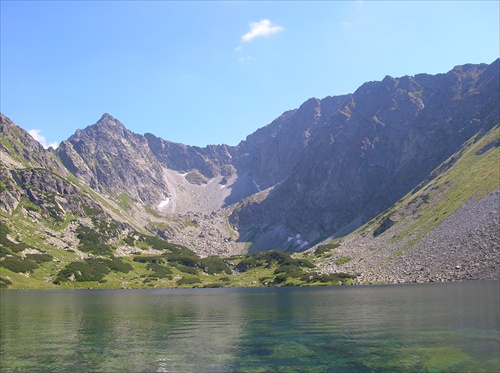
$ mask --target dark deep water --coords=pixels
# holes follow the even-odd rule
[[[206,289],[194,290],[128,290],[0,291],[0,342],[1,372],[407,372],[498,372],[500,357],[499,303],[500,281],[480,281],[459,283],[311,288]]]

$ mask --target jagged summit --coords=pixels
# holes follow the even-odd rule
[[[97,124],[104,122],[116,122],[121,124],[120,122],[111,115],[108,113],[104,113],[98,121]]]
[[[428,233],[444,253],[439,237],[451,237],[449,228],[443,233],[436,229],[464,204],[469,203],[454,221],[459,221],[464,231],[455,233],[456,246],[480,252],[479,264],[487,257],[497,263],[498,255],[484,253],[500,241],[491,219],[498,219],[498,209],[487,210],[492,201],[498,201],[498,185],[499,63],[459,66],[446,73],[434,75],[420,74],[365,83],[352,94],[308,99],[298,108],[287,111],[268,125],[257,130],[236,146],[212,145],[202,148],[167,141],[151,134],[141,135],[134,133],[109,114],[104,114],[96,123],[78,131],[53,152],[47,151],[26,133],[2,115],[0,123],[0,218],[14,226],[18,220],[30,222],[63,221],[66,236],[47,224],[47,240],[57,237],[60,247],[79,248],[78,229],[109,229],[117,225],[120,232],[110,241],[102,240],[123,256],[135,249],[126,246],[140,236],[132,232],[145,231],[189,247],[203,256],[272,250],[303,251],[332,238],[350,235],[341,251],[346,257],[351,250],[362,261],[371,256],[372,237],[384,247],[384,260],[396,263],[395,255],[408,251],[406,258],[419,258],[413,248],[428,250],[416,244]],[[464,224],[464,213],[477,217],[478,225]],[[351,237],[363,225],[363,241]],[[486,198],[478,211],[472,201]],[[462,237],[475,237],[471,245]],[[365,271],[361,263],[351,267]]]
[[[107,113],[94,125],[78,132],[69,140],[76,153],[60,150],[60,157],[69,169],[76,163],[71,160],[80,157],[84,160],[80,171],[73,171],[95,181],[93,185],[112,194],[125,192],[135,201],[141,201],[154,208],[164,196],[173,195],[176,188],[162,170],[171,170],[186,174],[196,173],[201,176],[189,179],[203,186],[216,178],[235,181],[226,187],[229,192],[222,207],[227,207],[261,191],[268,193],[236,207],[230,216],[233,225],[241,232],[250,236],[258,230],[260,238],[253,239],[253,250],[264,250],[270,246],[285,247],[296,242],[289,237],[301,236],[307,245],[326,237],[351,230],[380,213],[415,187],[434,168],[459,149],[465,141],[479,131],[487,131],[498,122],[498,64],[497,60],[489,66],[485,64],[458,66],[446,74],[405,76],[398,78],[387,76],[381,81],[365,83],[352,94],[321,99],[309,98],[298,108],[286,112],[267,126],[260,128],[236,146],[214,145],[202,148],[169,142],[150,134],[142,136],[129,131],[117,120]],[[207,195],[209,199],[218,200],[221,196]]]
[[[121,132],[125,130],[126,130],[126,128],[120,121],[109,114],[108,113],[104,113],[101,117],[95,124],[96,127],[102,130],[120,131]]]

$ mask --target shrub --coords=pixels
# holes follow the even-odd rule
[[[79,250],[92,253],[96,255],[112,255],[113,250],[110,246],[106,244],[107,238],[100,233],[94,230],[82,225],[81,225],[76,229],[77,237],[80,241],[79,246]]]
[[[273,280],[273,277],[271,276],[263,276],[258,279],[259,282],[266,285],[267,284],[272,280]]]
[[[207,284],[202,287],[206,288],[223,288],[224,286],[224,284],[220,282],[216,282],[208,284]]]
[[[327,244],[319,245],[315,252],[316,255],[319,255],[330,251],[339,247],[340,245],[340,243],[331,243]]]
[[[197,277],[183,277],[177,281],[177,285],[186,285],[201,284],[201,280]]]
[[[81,247],[79,248],[83,251],[89,252],[95,255],[102,256],[108,256],[112,255],[113,251],[112,247],[109,245],[105,244],[101,244],[99,245],[88,247]]]
[[[276,276],[274,280],[274,284],[280,284],[286,281],[288,277],[285,273],[281,273]]]
[[[5,249],[10,249],[12,253],[17,253],[22,251],[25,249],[32,249],[34,248],[23,243],[15,243],[9,240],[7,236],[10,232],[10,230],[4,222],[0,221],[0,249],[4,248]],[[0,251],[0,257],[11,253],[4,250]]]
[[[278,263],[282,263],[286,261],[291,259],[291,258],[290,254],[275,250],[254,254],[259,258],[259,257],[264,260],[268,262],[273,261],[277,261]]]
[[[340,266],[341,265],[345,264],[351,261],[352,259],[351,257],[347,256],[343,256],[339,258],[335,261],[335,264]]]
[[[12,252],[5,247],[6,246],[1,245],[0,248],[0,258],[5,257],[8,255],[12,255]]]
[[[128,273],[131,269],[132,271],[133,267],[130,263],[126,263],[122,260],[118,258],[112,258],[111,260],[107,260],[105,263],[108,267],[110,269],[117,272]]]
[[[104,213],[104,211],[100,209],[91,207],[85,204],[83,204],[82,207],[86,216],[95,216]]]
[[[172,244],[169,243],[157,236],[147,235],[145,236],[144,237],[144,241],[152,248],[158,250],[165,250],[169,249]]]
[[[342,272],[339,272],[331,274],[339,278],[346,279],[356,279],[357,277],[358,276]]]
[[[81,225],[76,229],[77,237],[80,241],[80,244],[83,246],[100,244],[103,240],[104,238],[101,234],[94,230],[88,227]]]
[[[8,257],[1,261],[0,260],[0,265],[14,272],[21,273],[29,272],[33,272],[37,267],[38,269],[38,264],[33,261],[29,259],[23,259],[19,257]]]
[[[301,277],[301,281],[302,280],[309,283],[313,282],[330,283],[337,284],[350,282],[350,280],[356,279],[357,276],[341,272],[338,273],[326,274],[313,273],[315,274],[306,274]]]
[[[10,279],[7,279],[0,277],[0,288],[6,288],[13,283],[12,282],[12,281],[8,280]]]
[[[75,280],[80,282],[87,281],[99,281],[103,279],[105,275],[109,273],[110,270],[108,268],[103,262],[97,259],[87,259],[83,261],[77,261],[70,263],[63,269],[59,272],[54,281],[55,284],[59,284],[61,282],[69,281],[69,278],[73,276]]]
[[[195,275],[199,272],[193,267],[188,267],[184,265],[176,263],[175,262],[175,267],[180,271],[189,274]]]
[[[274,271],[274,274],[283,274],[288,277],[300,278],[304,273],[298,266],[292,265],[283,265],[279,267]]]
[[[26,249],[34,249],[34,247],[28,245],[21,242],[22,243],[16,243],[9,241],[10,243],[10,245],[8,246],[12,252],[17,253],[18,253]]]
[[[135,244],[135,240],[133,236],[129,235],[128,236],[123,239],[123,240],[126,244],[130,246],[134,246]]]
[[[52,255],[46,254],[28,254],[27,253],[26,258],[30,259],[39,264],[43,263],[44,262],[48,262],[52,261],[53,257]]]
[[[149,263],[146,268],[151,270],[155,273],[152,275],[158,278],[166,278],[170,279],[173,277],[171,276],[172,272],[168,267],[155,263]]]
[[[209,274],[223,273],[230,274],[231,274],[231,270],[230,269],[227,265],[221,258],[214,256],[209,256],[211,257],[204,258],[200,260],[200,267],[203,268],[203,271]]]
[[[274,250],[270,251],[262,252],[246,255],[235,268],[238,272],[245,272],[252,268],[262,267],[263,266],[270,267],[273,262],[277,262],[279,264],[291,259],[290,255],[286,253]]]
[[[254,256],[250,256],[245,258],[238,263],[235,268],[238,272],[245,272],[252,268],[256,267],[257,265],[257,261],[255,257]]]
[[[169,254],[165,254],[166,257],[169,262],[181,264],[188,267],[197,267],[198,264],[200,260],[200,257],[195,254],[193,255],[182,253],[171,253]]]
[[[315,268],[315,265],[311,262],[309,260],[303,259],[298,259],[290,258],[281,262],[281,265],[290,265],[300,267]]]
[[[133,258],[133,261],[143,263],[155,263],[159,264],[161,263],[165,263],[165,258],[161,256],[157,255],[138,255]]]
[[[373,233],[373,237],[376,237],[383,233],[394,225],[395,223],[394,221],[389,218],[391,217],[386,217],[381,223],[378,228],[375,229]]]

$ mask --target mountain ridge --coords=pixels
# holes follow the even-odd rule
[[[307,99],[299,108],[287,111],[270,123],[249,135],[236,146],[216,145],[197,147],[167,141],[149,133],[139,135],[129,130],[118,120],[106,113],[94,124],[78,130],[54,150],[46,150],[26,133],[2,114],[0,131],[1,179],[0,218],[12,228],[18,227],[16,221],[41,222],[47,227],[37,231],[62,251],[66,246],[84,259],[96,253],[81,251],[83,233],[89,229],[110,236],[100,238],[103,252],[118,252],[125,256],[140,253],[155,253],[132,237],[151,234],[192,249],[201,256],[238,254],[246,251],[250,253],[277,249],[293,252],[309,252],[324,242],[337,242],[346,258],[349,250],[367,260],[369,253],[341,243],[341,237],[347,237],[344,242],[357,242],[354,236],[359,228],[378,222],[376,239],[381,240],[388,231],[398,231],[404,224],[389,218],[379,219],[388,211],[456,169],[471,147],[470,141],[481,142],[484,137],[490,139],[473,157],[489,159],[498,152],[499,100],[499,59],[490,64],[457,66],[445,74],[420,74],[398,78],[387,76],[380,82],[366,82],[352,94]],[[388,274],[381,268],[363,281],[407,282],[403,275]],[[492,254],[484,254],[497,263],[499,238],[488,230],[485,250],[494,249]],[[495,183],[495,174],[487,178],[489,201],[498,201],[499,182]],[[338,269],[332,259],[322,266],[326,272]],[[352,263],[345,266],[355,271],[369,271]],[[464,195],[475,199],[473,189],[467,188]],[[478,188],[487,181],[474,177]],[[423,237],[417,235],[412,245],[416,246]],[[489,219],[498,219],[498,214],[492,214]]]

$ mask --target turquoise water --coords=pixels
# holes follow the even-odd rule
[[[128,290],[0,291],[0,340],[1,372],[416,372],[499,372],[499,343],[499,281],[457,283],[313,288],[208,289],[190,290]]]

